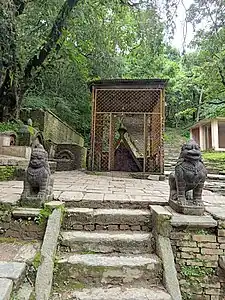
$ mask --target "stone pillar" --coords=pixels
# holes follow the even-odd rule
[[[205,150],[205,131],[203,126],[199,126],[199,145],[201,149],[201,150]]]
[[[218,127],[218,120],[212,120],[211,123],[211,127],[212,143],[212,148],[216,150],[216,151],[219,150],[219,142]]]
[[[193,139],[193,133],[191,128],[190,131],[190,139]]]

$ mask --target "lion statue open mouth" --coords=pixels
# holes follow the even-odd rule
[[[191,140],[182,146],[181,151],[179,158],[175,167],[175,172],[173,172],[169,175],[170,195],[170,201],[175,201],[178,205],[189,206],[203,206],[202,197],[202,192],[203,188],[207,175],[206,169],[202,160],[200,148],[198,144],[195,141]],[[192,197],[190,192],[190,191],[192,191]]]

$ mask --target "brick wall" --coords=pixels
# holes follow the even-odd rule
[[[222,270],[219,266],[219,260],[220,256],[225,256],[225,222],[218,222],[218,227],[212,230],[180,230],[173,228],[171,235],[171,242],[173,249],[180,286],[182,294],[182,299],[205,300],[225,300],[225,270]]]

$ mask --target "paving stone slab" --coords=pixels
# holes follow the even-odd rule
[[[0,261],[0,278],[7,278],[13,280],[16,284],[25,271],[26,267],[26,264],[22,262],[8,262]]]
[[[224,206],[214,207],[210,206],[206,207],[206,211],[210,213],[215,219],[220,220],[225,220],[225,204]]]
[[[95,232],[73,231],[62,231],[61,234],[61,245],[69,247],[70,251],[75,252],[84,252],[107,253],[114,253],[112,252],[121,253],[130,253],[134,254],[147,253],[153,253],[152,240],[152,233],[128,232],[103,232]]]
[[[82,192],[78,192],[70,191],[69,193],[65,187],[64,190],[61,194],[60,193],[59,200],[64,202],[71,201],[80,201],[83,199],[83,195],[84,196]]]
[[[21,262],[31,262],[40,248],[40,244],[39,242],[25,243],[24,242],[20,243],[19,241],[15,241],[15,242],[8,243],[4,242],[5,243],[0,243],[0,257],[1,261],[10,262],[10,261]]]
[[[69,293],[61,298],[58,298],[58,296],[53,296],[52,300],[63,299],[69,299],[73,300],[77,299],[82,300],[172,300],[169,294],[165,292],[165,291],[162,287],[142,288],[134,288],[110,287],[106,289],[100,288],[84,289],[81,291],[76,291]]]
[[[0,278],[0,300],[10,300],[10,296],[12,291],[13,285],[13,281],[9,279],[4,278]]]

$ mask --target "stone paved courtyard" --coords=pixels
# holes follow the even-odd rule
[[[54,193],[55,199],[63,201],[89,201],[94,200],[99,203],[99,208],[103,202],[121,200],[130,203],[137,201],[142,201],[151,204],[167,204],[169,193],[169,188],[168,181],[154,181],[129,178],[126,174],[120,173],[109,173],[105,175],[93,175],[78,171],[71,171],[69,172],[58,172],[54,174]],[[15,205],[21,195],[23,187],[23,181],[9,181],[7,182],[0,182],[0,203],[7,203]],[[208,190],[204,190],[203,199],[206,206],[225,207],[225,196],[212,192]],[[216,182],[206,182],[206,187],[218,184],[222,185],[220,180]]]

